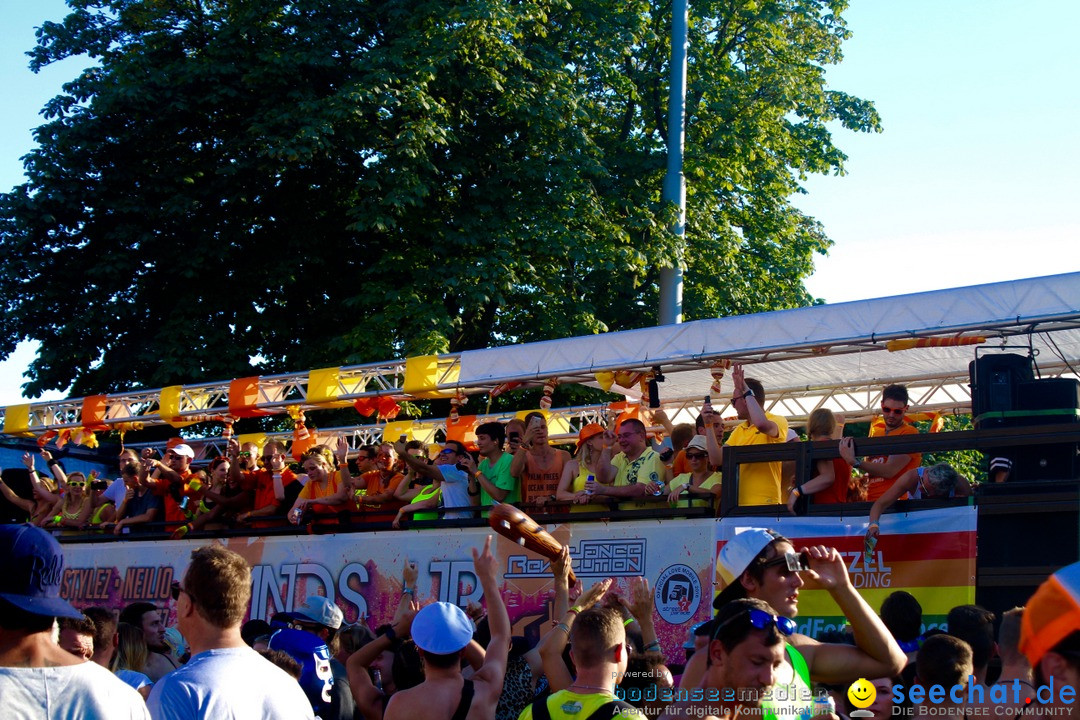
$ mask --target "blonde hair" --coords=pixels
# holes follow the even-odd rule
[[[110,663],[109,669],[114,672],[123,669],[144,673],[146,662],[148,658],[148,649],[142,629],[128,623],[121,622],[117,625],[118,645],[117,650]]]

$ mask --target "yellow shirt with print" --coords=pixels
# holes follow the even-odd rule
[[[620,487],[638,484],[660,483],[664,486],[667,469],[659,454],[651,448],[646,448],[636,461],[628,462],[625,453],[620,452],[612,458],[611,465],[617,470],[613,486]],[[637,510],[666,505],[666,496],[663,492],[660,496],[647,495],[636,499],[624,499],[618,504],[621,510]]]

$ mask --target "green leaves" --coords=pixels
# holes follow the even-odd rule
[[[824,86],[822,66],[840,58],[842,3],[819,0],[746,0],[692,3],[686,158],[688,208],[685,249],[668,230],[677,214],[659,201],[665,163],[670,6],[639,0],[491,0],[235,2],[72,0],[69,18],[42,28],[32,67],[84,52],[101,64],[75,78],[48,106],[24,185],[0,197],[0,248],[10,260],[0,270],[0,351],[29,336],[44,342],[28,392],[74,386],[75,394],[325,366],[637,327],[655,323],[657,269],[682,259],[688,267],[684,314],[690,319],[809,303],[802,281],[829,243],[822,227],[787,202],[807,173],[842,172],[844,156],[832,143],[826,122],[868,132],[881,126],[872,104]]]

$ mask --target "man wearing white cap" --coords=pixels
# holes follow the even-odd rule
[[[804,584],[802,572],[828,591],[851,625],[856,645],[826,644],[796,633],[787,638],[786,663],[778,674],[777,687],[789,687],[788,697],[799,699],[803,715],[808,714],[812,695],[809,691],[811,681],[835,684],[851,682],[859,678],[891,677],[900,673],[908,659],[880,619],[852,586],[843,559],[835,548],[814,545],[797,554],[790,541],[772,530],[749,527],[724,544],[717,558],[718,585],[722,588],[713,603],[717,610],[732,600],[748,597],[766,601],[782,617],[793,618],[797,615],[799,590]],[[683,687],[695,687],[705,671],[703,654],[694,654],[683,675]]]
[[[482,553],[472,550],[475,574],[481,585],[487,604],[489,626],[491,635],[483,665],[470,680],[463,679],[460,668],[462,652],[472,639],[474,628],[472,622],[458,606],[441,601],[422,608],[413,620],[411,634],[425,665],[425,681],[414,688],[398,691],[391,697],[384,714],[384,720],[446,720],[448,709],[453,708],[451,720],[493,720],[497,703],[503,687],[510,639],[510,621],[496,583],[496,560],[491,551],[492,536],[488,535]]]
[[[52,637],[55,618],[83,618],[82,614],[60,597],[59,589],[64,570],[64,559],[59,545],[46,531],[27,525],[0,525],[0,695],[4,718],[49,717],[125,718],[150,720],[145,704],[137,692],[100,665],[75,656],[59,646]]]
[[[188,482],[195,477],[190,467],[195,455],[193,450],[188,444],[180,443],[166,450],[161,461],[152,458],[150,448],[144,450],[143,459],[149,473],[147,483],[157,495],[164,497],[165,507],[165,521],[169,530],[174,530],[189,519],[187,514],[181,505],[182,497],[189,494]]]

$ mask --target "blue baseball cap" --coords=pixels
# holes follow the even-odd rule
[[[466,647],[472,638],[475,629],[472,622],[463,610],[456,605],[445,602],[436,602],[422,608],[414,618],[410,633],[417,647],[427,652],[435,654],[449,654],[457,652]]]
[[[60,588],[64,566],[64,556],[59,543],[47,532],[30,524],[14,525],[0,525],[0,597],[15,607],[32,614],[53,617],[81,618],[83,614],[60,596]]]

